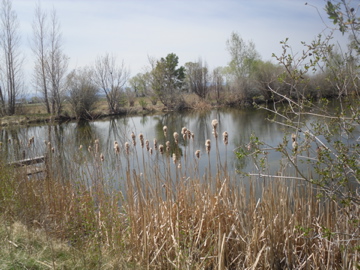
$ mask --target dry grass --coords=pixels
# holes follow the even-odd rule
[[[216,175],[207,174],[197,177],[188,177],[178,171],[175,175],[170,173],[170,155],[164,168],[152,163],[136,169],[129,165],[129,158],[140,158],[147,154],[145,149],[141,154],[124,152],[122,157],[125,167],[121,181],[126,188],[122,191],[111,187],[102,172],[102,162],[94,153],[92,161],[96,169],[91,184],[73,173],[73,179],[63,179],[49,171],[46,180],[28,180],[23,175],[14,173],[10,168],[1,165],[0,188],[0,210],[10,225],[14,220],[41,231],[50,239],[59,239],[67,243],[70,249],[81,255],[81,268],[117,269],[122,268],[149,269],[355,269],[359,267],[360,255],[359,223],[360,209],[358,205],[341,206],[337,202],[318,198],[316,191],[310,186],[293,181],[291,185],[280,180],[264,181],[261,185],[262,194],[258,197],[255,193],[258,184],[254,182],[247,188],[240,185],[235,177],[219,169]],[[193,170],[192,162],[183,162],[183,171]],[[52,265],[59,264],[57,256],[51,256]]]

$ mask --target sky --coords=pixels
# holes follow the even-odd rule
[[[302,51],[301,41],[311,42],[319,33],[323,32],[326,27],[318,12],[323,15],[323,20],[328,23],[327,17],[323,10],[326,1],[320,0],[307,0],[308,4],[302,0],[151,0],[13,0],[13,9],[17,14],[20,25],[20,34],[22,38],[22,46],[25,57],[24,67],[28,81],[34,65],[30,45],[35,6],[39,2],[43,10],[49,12],[55,9],[61,25],[64,52],[70,59],[69,70],[79,67],[92,65],[97,57],[109,53],[113,54],[128,67],[132,76],[145,72],[149,64],[149,57],[159,59],[170,53],[175,53],[179,58],[180,66],[190,61],[196,61],[200,58],[207,63],[211,69],[229,64],[230,57],[225,44],[232,32],[236,32],[246,41],[253,41],[262,59],[276,61],[272,57],[273,53],[280,55],[282,51],[280,41],[289,38],[289,43],[293,48],[293,52]]]

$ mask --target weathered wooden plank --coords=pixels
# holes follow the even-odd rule
[[[10,166],[18,167],[32,165],[45,162],[45,156],[40,156],[38,157],[32,158],[21,160],[20,160],[13,162],[9,163]]]

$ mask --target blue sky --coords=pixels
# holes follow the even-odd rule
[[[235,31],[245,40],[252,40],[263,60],[272,60],[271,53],[280,54],[281,48],[280,41],[288,38],[294,52],[302,50],[301,41],[309,42],[326,28],[315,8],[308,5],[302,0],[209,0],[205,1],[191,0],[130,0],[41,0],[42,10],[51,11],[54,7],[61,23],[64,45],[64,52],[70,57],[69,70],[74,68],[92,64],[96,57],[106,52],[113,53],[129,67],[132,76],[139,72],[144,72],[144,68],[149,65],[148,56],[157,58],[164,57],[169,53],[174,53],[178,55],[181,64],[201,58],[207,62],[210,68],[226,65],[230,59],[226,47],[226,41],[230,36],[231,32]],[[26,57],[25,67],[28,73],[34,65],[29,48],[29,41],[32,35],[32,23],[36,1],[28,0],[13,0],[13,8],[17,13],[21,28],[22,41]],[[307,3],[318,7],[327,22],[327,18],[323,11],[325,0],[311,0]]]

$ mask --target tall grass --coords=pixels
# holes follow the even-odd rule
[[[22,171],[17,171],[5,165],[5,159],[0,166],[0,210],[5,221],[10,224],[16,221],[21,222],[29,228],[40,230],[50,239],[60,239],[74,253],[68,252],[66,256],[76,256],[77,267],[112,269],[126,268],[143,269],[347,269],[359,267],[360,256],[359,205],[340,206],[337,202],[321,198],[320,194],[311,186],[294,180],[290,184],[277,179],[259,181],[249,178],[250,185],[246,187],[221,164],[221,157],[217,157],[217,164],[208,164],[217,169],[215,174],[206,169],[204,175],[199,175],[197,157],[190,140],[186,147],[186,160],[182,160],[175,145],[159,152],[160,144],[167,145],[159,141],[151,154],[141,141],[141,154],[135,150],[136,138],[132,137],[133,142],[121,145],[120,154],[115,144],[110,146],[114,151],[110,152],[97,142],[89,150],[75,151],[73,158],[75,162],[70,166],[68,175],[59,173],[61,169],[54,156],[44,179],[27,178]],[[57,254],[54,250],[49,267],[55,268],[59,266]],[[103,166],[110,166],[119,172],[113,180]],[[105,163],[109,154],[119,155],[114,165]],[[209,151],[217,151],[218,136],[214,127],[215,143]],[[261,196],[256,192],[260,184]],[[204,152],[200,158],[208,158]],[[48,156],[53,154],[48,148]]]

